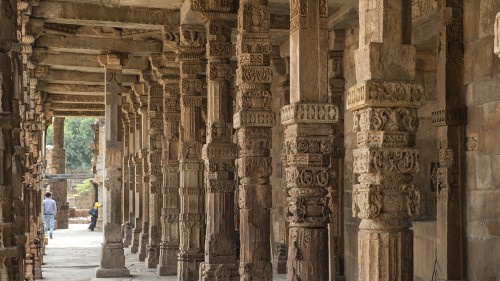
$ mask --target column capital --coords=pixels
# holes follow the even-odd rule
[[[107,53],[98,55],[98,62],[103,66],[107,68],[120,69],[128,63],[129,59],[129,55],[124,53],[117,53],[109,52]]]

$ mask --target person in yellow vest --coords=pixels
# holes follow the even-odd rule
[[[97,201],[95,201],[94,205],[89,211],[89,215],[91,216],[91,220],[90,224],[88,228],[90,231],[94,231],[94,230],[96,226],[98,215],[98,209],[103,206]]]

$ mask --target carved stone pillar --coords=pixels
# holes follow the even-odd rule
[[[203,53],[204,39],[203,27],[182,25],[180,29],[180,42],[178,58],[180,65],[180,101],[181,117],[179,138],[180,144],[179,150],[180,172],[180,214],[179,218],[180,240],[178,263],[178,279],[182,281],[188,281],[198,280],[199,276],[198,271],[199,264],[203,261],[204,253],[205,218],[204,211],[203,164],[201,153],[203,143],[201,131],[202,124],[201,109],[203,101],[202,92],[203,82],[201,78],[202,70],[201,58]]]
[[[55,174],[64,174],[66,169],[65,168],[66,162],[64,144],[64,125],[65,117],[56,117],[53,121],[53,139],[52,162],[52,168],[51,172]]]
[[[139,157],[142,161],[142,178],[139,180],[142,180],[142,214],[143,220],[142,231],[140,235],[139,244],[139,261],[144,261],[146,257],[147,253],[147,245],[149,241],[149,172],[148,149],[149,145],[148,136],[148,120],[147,95],[143,95],[140,100],[141,104],[139,111],[141,115],[142,139],[141,144],[142,144],[140,152]]]
[[[272,77],[272,70],[270,63],[271,46],[269,29],[270,25],[270,17],[268,1],[246,1],[240,1],[238,16],[238,29],[237,44],[238,66],[236,80],[238,91],[236,99],[237,111],[234,115],[234,128],[238,129],[239,158],[237,163],[240,180],[239,193],[240,221],[240,280],[272,280],[272,272],[270,244],[270,209],[272,205],[272,198],[271,187],[269,178],[272,172],[272,166],[270,151],[272,145],[271,138],[271,128],[275,121],[275,116],[271,109],[272,98],[270,88]]]
[[[0,105],[0,118],[1,122],[0,127],[0,280],[13,280],[19,273],[14,271],[14,267],[17,267],[17,260],[22,259],[20,248],[16,247],[16,241],[12,238],[16,237],[16,225],[12,215],[13,207],[12,202],[16,193],[20,193],[20,190],[13,190],[13,185],[19,179],[13,179],[10,175],[16,175],[14,164],[18,167],[20,163],[13,162],[14,148],[12,144],[13,130],[13,103],[14,81],[11,77],[18,74],[12,72],[14,71],[12,64],[15,58],[9,56],[10,47],[15,36],[15,15],[12,13],[8,14],[9,9],[14,9],[17,7],[12,7],[12,1],[3,1],[3,8],[0,12],[0,24],[2,31],[0,34],[0,99],[2,102]],[[22,176],[17,172],[18,177]]]
[[[200,281],[221,280],[239,280],[239,268],[236,258],[235,227],[234,215],[235,209],[234,193],[237,183],[235,176],[235,160],[238,155],[237,145],[232,143],[232,119],[230,81],[232,77],[232,69],[229,63],[232,48],[231,37],[231,28],[236,18],[234,11],[235,1],[225,1],[216,4],[205,2],[205,5],[199,4],[194,8],[202,12],[206,20],[206,56],[208,61],[207,68],[207,139],[202,151],[202,157],[205,162],[206,211],[207,219],[205,246],[205,258],[200,267]]]
[[[411,183],[414,174],[419,172],[419,157],[418,150],[414,148],[418,121],[417,109],[425,102],[423,88],[415,82],[415,49],[411,42],[411,9],[406,0],[382,1],[361,0],[359,5],[360,17],[359,46],[355,55],[357,84],[348,90],[347,99],[347,109],[353,111],[354,131],[357,135],[357,148],[353,152],[354,163],[353,172],[358,175],[352,194],[353,215],[362,219],[359,227],[358,240],[358,258],[359,280],[413,280],[412,261],[412,235],[409,218],[418,217],[420,205],[419,189]]]
[[[142,230],[139,236],[139,261],[144,261],[146,258],[147,250],[147,246],[149,239],[149,165],[147,160],[148,156],[149,138],[148,132],[149,128],[148,121],[148,100],[146,83],[144,82],[134,86],[134,90],[137,90],[137,94],[140,102],[139,113],[141,116],[141,148],[137,156],[142,161],[141,178],[135,180],[142,182],[141,203]]]
[[[119,126],[122,85],[122,67],[127,62],[124,56],[113,54],[99,55],[99,61],[105,68],[105,145],[104,150],[105,162],[104,182],[105,192],[104,204],[106,205],[106,219],[104,227],[104,241],[102,245],[100,265],[96,270],[96,278],[120,277],[129,276],[130,272],[125,266],[125,259],[120,225],[121,215],[121,172],[122,150],[119,133]]]
[[[159,257],[159,250],[161,238],[161,227],[160,220],[162,204],[162,196],[161,192],[163,180],[162,167],[161,168],[162,152],[163,126],[163,87],[157,83],[152,81],[149,88],[148,101],[148,121],[149,151],[148,155],[149,173],[149,186],[150,190],[149,199],[149,241],[145,263],[147,268],[156,268]]]
[[[50,179],[50,190],[53,194],[53,198],[56,202],[58,208],[56,216],[56,225],[57,229],[68,229],[69,217],[69,204],[67,201],[67,179]],[[52,167],[51,172],[57,174],[64,174],[66,171],[66,164],[64,144],[64,124],[65,118],[58,117],[53,119],[53,139],[52,162]]]
[[[290,104],[282,108],[281,121],[285,126],[286,174],[288,190],[287,218],[289,222],[289,244],[287,266],[287,280],[328,280],[328,225],[331,212],[327,195],[333,179],[330,163],[333,146],[333,131],[332,124],[337,121],[337,107],[328,102],[327,64],[328,38],[327,22],[328,16],[327,0],[309,0],[299,1],[291,0],[290,5],[291,32],[290,37]]]
[[[161,67],[161,73],[162,77],[159,82],[163,85],[163,104],[164,108],[163,115],[164,132],[163,145],[162,165],[163,169],[163,186],[162,190],[163,200],[163,205],[161,213],[162,233],[160,247],[160,254],[157,272],[159,276],[171,276],[177,274],[177,261],[179,250],[179,166],[178,156],[179,140],[180,105],[179,98],[179,67]]]
[[[122,217],[121,221],[123,222],[122,226],[123,236],[124,234],[123,241],[124,247],[126,248],[131,245],[132,239],[132,225],[130,219],[130,203],[129,205],[130,197],[130,189],[131,165],[132,161],[129,150],[130,144],[130,133],[131,129],[129,116],[130,104],[125,104],[125,102],[122,106],[122,116],[121,120],[123,128],[122,145],[123,156],[122,165],[122,187],[121,191],[122,195],[122,202],[121,211]]]
[[[143,218],[142,206],[143,202],[143,162],[140,154],[140,150],[142,146],[142,130],[141,115],[139,114],[140,102],[138,101],[138,97],[135,97],[133,103],[134,113],[133,118],[134,134],[133,163],[134,161],[134,178],[130,180],[134,182],[134,194],[135,198],[134,203],[134,210],[135,214],[134,227],[132,231],[132,238],[131,253],[138,253],[140,244],[140,233],[142,232]]]
[[[466,280],[466,243],[464,219],[466,212],[465,194],[466,158],[466,125],[467,119],[466,96],[463,81],[464,56],[463,29],[463,1],[438,0],[438,7],[440,19],[438,46],[437,91],[439,110],[432,113],[432,124],[437,127],[439,158],[439,166],[437,170],[436,184],[437,200],[437,261],[439,265],[437,273],[439,280]]]
[[[343,219],[344,213],[343,200],[344,190],[343,186],[344,170],[344,157],[345,153],[344,144],[344,117],[345,103],[344,98],[345,86],[343,65],[345,42],[345,30],[335,30],[330,32],[330,47],[328,67],[329,101],[338,107],[338,116],[339,122],[333,125],[334,143],[334,149],[332,154],[331,165],[333,172],[334,179],[328,191],[329,202],[329,206],[332,212],[329,225],[330,272],[331,278],[340,277],[344,276],[344,236]]]

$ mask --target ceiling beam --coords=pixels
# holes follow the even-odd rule
[[[55,69],[50,68],[47,66],[40,66],[35,69],[35,77],[48,82],[53,83],[73,84],[94,85],[105,85],[105,78],[103,73],[84,72],[78,71],[71,71]],[[122,82],[125,84],[132,84],[139,83],[138,77],[133,75],[122,75]]]
[[[180,14],[178,10],[122,6],[112,6],[88,3],[68,2],[44,1],[40,1],[38,5],[33,8],[32,16],[36,18],[44,18],[46,22],[55,23],[79,25],[88,25],[112,27],[143,29],[151,29],[160,30],[163,25],[178,25],[180,21]]]
[[[43,92],[59,94],[78,95],[104,95],[104,90],[105,92],[104,86],[98,85],[90,85],[68,84],[44,83],[40,83],[37,87],[38,90]]]
[[[55,110],[51,112],[53,117],[104,117],[106,112],[102,111],[63,111]]]
[[[105,107],[104,103],[97,104],[87,103],[62,103],[59,102],[55,103],[50,103],[48,107],[55,111],[104,111]]]
[[[71,36],[62,37],[60,36],[42,36],[36,40],[36,47],[48,48],[54,51],[65,52],[77,52],[87,54],[98,54],[109,51],[116,52],[126,53],[134,55],[148,55],[151,53],[162,53],[162,42],[158,41],[144,41],[125,39],[97,38],[91,38]]]
[[[104,73],[104,67],[99,63],[96,55],[72,53],[47,53],[39,63],[39,65],[48,65],[52,68],[68,70],[72,70]],[[125,74],[138,74],[149,66],[149,59],[146,57],[138,57],[132,56],[124,67],[123,72]]]
[[[62,103],[104,103],[104,96],[77,95],[70,95],[52,94],[48,93],[50,94],[45,94],[45,102]]]

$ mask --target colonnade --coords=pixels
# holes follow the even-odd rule
[[[415,82],[415,48],[411,45],[410,12],[403,1],[359,1],[359,48],[356,53],[356,85],[347,90],[344,102],[341,64],[343,39],[328,31],[328,2],[324,0],[290,0],[290,11],[289,82],[289,93],[280,110],[273,110],[273,60],[278,56],[270,32],[271,15],[268,0],[241,0],[238,5],[233,1],[191,1],[191,8],[203,18],[204,25],[163,26],[163,52],[150,55],[148,68],[143,70],[139,82],[125,88],[123,70],[131,58],[129,53],[110,50],[96,57],[104,70],[104,136],[97,149],[104,159],[103,185],[105,210],[100,266],[96,270],[96,277],[122,277],[131,274],[125,266],[124,247],[128,247],[149,268],[156,268],[159,276],[176,275],[179,280],[272,280],[271,215],[273,188],[282,188],[270,184],[273,171],[272,150],[282,150],[280,170],[286,198],[283,203],[287,249],[287,280],[332,280],[341,263],[330,267],[329,242],[333,245],[333,258],[341,256],[342,199],[342,140],[344,104],[353,112],[357,147],[353,152],[356,181],[352,195],[353,213],[361,219],[358,243],[360,280],[411,280],[412,239],[409,220],[419,213],[419,190],[412,183],[413,175],[419,172],[418,150],[414,148],[418,122],[417,108],[424,103],[422,87]],[[43,246],[39,206],[42,158],[42,134],[50,120],[50,111],[44,111],[33,63],[38,59],[30,47],[37,35],[36,22],[26,18],[27,3],[19,2],[17,8],[20,25],[15,24],[16,17],[10,13],[1,18],[0,47],[1,108],[3,141],[0,151],[5,163],[0,170],[9,177],[0,178],[0,230],[4,239],[0,246],[0,276],[19,280],[17,275],[24,274],[27,281],[40,276]],[[273,147],[272,129],[282,125],[283,147]],[[17,25],[21,35],[16,49],[11,48]],[[233,28],[237,34],[235,43],[230,39]],[[9,202],[15,202],[11,209],[4,206]],[[15,1],[1,1],[10,5]]]

